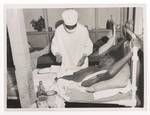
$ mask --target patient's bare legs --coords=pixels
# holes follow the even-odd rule
[[[85,81],[81,84],[82,86],[87,87],[92,86],[92,85],[101,81],[107,80],[113,78],[122,68],[128,61],[131,57],[132,56],[132,52],[129,52],[126,56],[114,64],[109,68],[107,73],[100,75],[98,75],[92,78]]]
[[[125,88],[123,87],[127,86],[131,73],[129,64],[127,64],[129,63],[125,64],[121,70],[112,78],[108,80],[103,81],[96,83],[93,85],[89,87],[86,87],[86,91],[89,92],[93,93],[92,92],[104,90],[118,88]]]

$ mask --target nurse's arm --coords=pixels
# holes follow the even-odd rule
[[[60,52],[59,48],[60,49],[58,44],[59,42],[58,41],[57,34],[59,33],[56,32],[53,39],[52,38],[51,50],[54,56],[59,56],[57,55],[61,56]]]

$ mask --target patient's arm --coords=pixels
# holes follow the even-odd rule
[[[99,48],[99,50],[98,54],[101,55],[103,54],[104,56],[103,52],[104,53],[113,46],[114,40],[113,39],[115,38],[109,38],[108,42]]]
[[[129,73],[131,73],[126,70],[126,72],[123,71],[123,69],[126,67],[124,66],[131,57],[132,56],[132,52],[129,52],[125,57],[116,63],[110,68],[109,67],[108,72],[106,76],[105,75],[106,79],[103,78],[103,75],[102,77],[100,76],[96,76],[96,79],[91,79],[91,81],[89,80],[85,81],[83,85],[82,83],[83,86],[92,86],[88,88],[87,87],[87,91],[93,92],[96,91],[108,89],[113,88],[122,87],[126,85],[127,81],[128,80],[130,75],[125,75]],[[137,39],[133,39],[131,43],[132,43],[131,47],[137,47],[139,49],[141,48],[141,44],[139,40]],[[117,74],[121,73],[121,70],[124,73],[119,75]],[[106,81],[101,81],[101,80],[105,80]],[[133,38],[135,37],[133,36],[132,36]],[[114,76],[116,77],[113,77]],[[107,80],[108,79],[110,80]],[[99,82],[100,81],[102,82]]]
[[[129,52],[126,56],[117,62],[112,66],[110,68],[108,71],[108,73],[112,76],[116,75],[122,68],[129,60],[132,56],[132,52]]]
[[[106,36],[109,38],[108,42],[101,47],[99,49],[99,55],[102,55],[104,53],[114,45],[115,45],[116,33],[116,29],[115,24],[113,24],[113,28],[111,34],[111,35]]]
[[[92,86],[92,85],[101,81],[109,80],[110,79],[114,77],[122,68],[128,61],[131,57],[132,56],[132,52],[129,52],[126,56],[119,61],[117,62],[109,68],[107,73],[100,75],[98,75],[83,82],[82,83],[81,85],[85,87],[87,87]]]
[[[125,88],[123,87],[127,86],[127,84],[131,74],[130,69],[130,68],[129,64],[125,64],[123,68],[111,79],[103,81],[96,83],[95,84],[91,86],[86,88],[86,91],[92,93],[98,91],[110,89],[119,88]]]

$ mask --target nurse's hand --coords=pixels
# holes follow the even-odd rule
[[[56,62],[61,63],[62,61],[62,56],[60,55],[56,55]]]
[[[81,59],[79,61],[77,65],[78,66],[82,66],[83,65],[85,60],[87,56],[85,55],[83,55]]]

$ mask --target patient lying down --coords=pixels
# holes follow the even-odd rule
[[[64,77],[60,79],[63,79],[73,81],[79,84],[81,84],[82,87],[86,87],[85,90],[87,90],[89,92],[93,92],[102,90],[107,89],[113,88],[117,88],[126,86],[127,83],[130,76],[130,72],[129,65],[127,63],[130,58],[131,58],[132,54],[130,51],[126,56],[117,62],[115,63],[110,67],[106,70],[102,69],[104,68],[93,67],[89,67],[81,71],[76,73],[73,75],[68,76],[64,76]],[[93,74],[98,72],[97,76],[96,74],[90,78],[85,78]],[[100,73],[98,73],[99,72],[97,71],[102,72]],[[88,72],[85,72],[86,71]]]
[[[102,90],[117,88],[121,88],[126,86],[128,82],[130,75],[130,68],[128,62],[131,59],[132,55],[132,51],[130,51],[122,58],[118,61],[114,63],[109,63],[108,67],[105,68],[97,66],[89,67],[85,69],[78,71],[80,72],[75,72],[74,74],[69,76],[65,76],[59,79],[70,80],[68,81],[73,81],[81,85],[87,92],[91,92],[91,93]],[[88,79],[86,77],[94,73],[98,73],[100,71],[106,71],[99,74],[95,75],[92,77]]]

